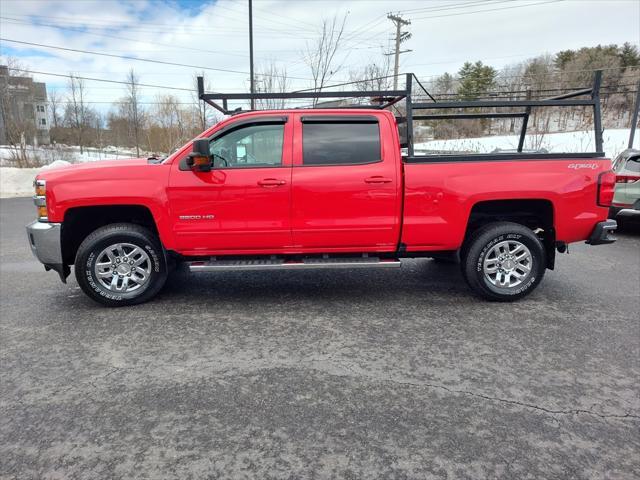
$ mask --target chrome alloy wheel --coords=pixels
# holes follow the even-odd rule
[[[152,267],[150,258],[146,252],[141,248],[133,244],[127,243],[118,243],[109,246],[100,252],[97,258],[94,268],[94,274],[101,286],[112,292],[125,293],[136,291],[145,285],[148,281],[150,277]]]
[[[505,288],[509,288],[517,286],[524,282],[530,274],[532,269],[533,263],[531,252],[523,243],[513,240],[506,240],[498,243],[492,247],[485,257],[483,264],[483,271],[487,280],[492,284],[498,287]]]

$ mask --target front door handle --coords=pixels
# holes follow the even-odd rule
[[[274,187],[281,186],[286,184],[286,181],[273,178],[267,178],[257,182],[259,186],[266,187]]]
[[[374,176],[364,179],[365,183],[374,184],[392,183],[392,179],[380,176]]]

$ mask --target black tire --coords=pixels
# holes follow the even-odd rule
[[[529,294],[535,289],[542,279],[546,270],[546,254],[542,243],[531,230],[517,223],[505,222],[496,222],[484,226],[472,233],[461,252],[461,267],[464,278],[474,292],[483,298],[494,301],[514,301],[524,297]],[[488,255],[492,255],[492,248],[505,241],[520,243],[528,249],[531,261],[530,272],[526,274],[519,284],[512,286],[501,286],[494,284],[484,270],[485,260]]]
[[[76,255],[74,268],[77,281],[84,293],[94,300],[106,306],[113,307],[140,304],[152,298],[161,290],[167,278],[168,271],[163,249],[156,235],[140,225],[124,223],[106,225],[96,230],[86,237],[79,247]],[[136,246],[144,252],[137,258],[142,258],[146,254],[146,259],[141,268],[148,270],[148,279],[133,291],[127,292],[114,292],[110,290],[97,278],[95,266],[99,255],[108,247],[117,244],[124,244]]]

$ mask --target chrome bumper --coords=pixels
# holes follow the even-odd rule
[[[64,264],[62,256],[61,243],[61,223],[48,223],[37,221],[26,226],[28,239],[32,252],[39,261],[44,264],[46,270],[54,270],[58,272],[63,282],[65,282],[70,270],[68,266]]]

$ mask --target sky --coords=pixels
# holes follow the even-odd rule
[[[350,80],[350,73],[372,62],[381,62],[384,53],[391,51],[394,26],[387,16],[389,12],[398,13],[412,22],[406,29],[413,35],[401,47],[412,51],[401,55],[400,72],[411,72],[426,80],[443,73],[457,71],[465,61],[480,60],[497,68],[535,56],[583,46],[629,42],[640,45],[640,0],[270,0],[253,0],[255,66],[257,71],[272,63],[287,71],[291,90],[311,87],[311,75],[302,53],[317,38],[323,19],[347,17],[343,45],[336,57],[337,70],[331,80],[331,84]],[[213,0],[207,1],[175,0],[0,0],[0,55],[15,57],[32,70],[35,80],[46,82],[49,89],[65,94],[67,79],[45,74],[74,75],[124,81],[128,71],[133,68],[141,83],[172,88],[142,87],[143,100],[151,104],[159,94],[173,94],[184,102],[193,102],[194,73],[203,69],[210,88],[217,91],[240,92],[249,90],[248,0]],[[87,80],[88,97],[96,109],[103,111],[125,94],[125,86]],[[45,45],[130,57],[126,59],[41,47]],[[134,60],[146,59],[187,65],[179,66]],[[32,42],[40,45],[19,44],[12,41]]]

